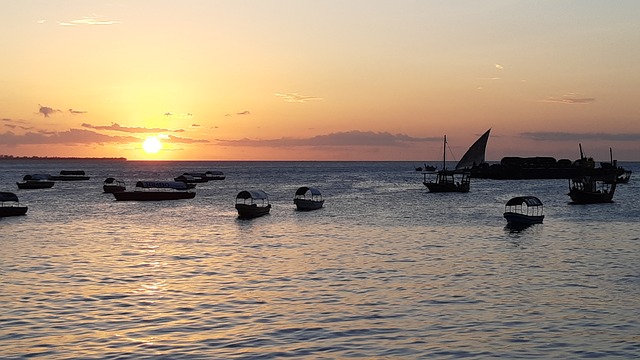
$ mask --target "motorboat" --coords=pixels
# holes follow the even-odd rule
[[[238,217],[244,219],[248,219],[262,216],[268,214],[271,208],[267,193],[261,190],[243,190],[237,194],[235,207],[238,212]]]
[[[126,186],[124,182],[116,179],[112,177],[109,177],[104,181],[103,186],[103,190],[105,193],[109,193],[122,192],[126,190]]]
[[[91,178],[88,176],[86,176],[85,172],[81,170],[63,170],[61,171],[60,171],[59,175],[55,175],[50,178],[55,181],[75,181],[88,180]]]
[[[189,173],[185,173],[175,178],[174,177],[174,181],[182,182],[190,184],[203,183],[207,182],[208,180],[201,174]]]
[[[14,193],[8,192],[0,192],[0,217],[4,217],[25,215],[29,207],[20,205],[18,198]]]
[[[569,186],[570,190],[568,194],[574,204],[583,204],[606,203],[612,202],[613,197],[616,189],[616,180],[614,176],[582,176],[569,179]]]
[[[319,209],[323,207],[324,201],[321,193],[318,189],[304,186],[297,189],[294,197],[293,201],[299,211],[307,211]]]
[[[507,221],[507,225],[511,227],[526,227],[535,224],[539,224],[543,222],[544,216],[543,211],[544,211],[542,202],[536,196],[519,196],[510,199],[505,205],[504,217]]]
[[[113,192],[113,194],[116,200],[121,201],[154,201],[167,200],[190,199],[195,197],[196,193],[192,190],[193,188],[182,182],[168,181],[137,181],[134,191]]]
[[[23,177],[23,181],[16,183],[19,189],[43,189],[50,188],[54,186],[55,182],[51,180],[51,175],[47,174],[28,174]]]
[[[210,181],[213,180],[224,180],[226,177],[222,171],[207,171],[204,173],[204,177],[208,180]]]

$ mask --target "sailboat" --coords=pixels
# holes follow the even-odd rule
[[[486,147],[491,129],[490,128],[471,146],[463,156],[456,166],[456,170],[466,169],[470,169],[475,166],[479,165],[485,162],[485,157]]]
[[[470,179],[471,175],[469,170],[447,170],[446,165],[446,156],[447,140],[445,134],[443,144],[443,155],[442,170],[436,172],[436,176],[435,179],[427,179],[427,175],[425,172],[423,184],[428,188],[430,192],[468,192],[470,188]]]
[[[489,129],[470,147],[457,164],[454,170],[446,170],[446,151],[447,143],[446,134],[444,137],[443,150],[443,157],[442,170],[438,171],[435,179],[428,180],[425,173],[423,184],[428,188],[430,192],[468,192],[470,188],[471,168],[476,165],[485,162],[485,152],[487,143],[491,129]]]

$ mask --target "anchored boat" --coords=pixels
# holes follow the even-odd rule
[[[307,211],[319,209],[323,207],[324,201],[321,193],[318,189],[310,187],[305,187],[298,188],[295,194],[293,201],[299,211]]]
[[[248,219],[262,216],[268,214],[270,211],[271,207],[267,193],[261,190],[245,190],[237,193],[235,207],[238,213],[238,217],[244,219]]]
[[[536,197],[532,196],[520,196],[510,199],[505,205],[505,211],[503,215],[507,222],[508,226],[515,227],[523,227],[542,223],[544,218],[542,202]]]
[[[135,190],[133,191],[114,192],[113,194],[116,200],[121,201],[155,201],[168,200],[189,199],[194,198],[196,194],[193,190],[193,188],[182,182],[162,181],[137,181]]]
[[[8,192],[0,192],[0,217],[4,217],[25,215],[29,207],[20,205],[18,198],[14,193]]]

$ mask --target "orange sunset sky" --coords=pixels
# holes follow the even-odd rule
[[[504,156],[549,156],[578,159],[580,142],[587,155],[603,161],[609,158],[609,146],[618,160],[640,160],[640,1],[541,0],[391,1],[367,0],[162,1],[150,0],[6,0],[0,12],[0,155],[28,156],[123,157],[130,159],[218,160],[439,160],[444,134],[458,160],[478,136],[492,127],[486,159],[497,160]],[[142,145],[149,137],[159,148]]]

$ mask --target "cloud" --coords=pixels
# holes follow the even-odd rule
[[[245,139],[233,140],[217,140],[223,145],[235,146],[278,147],[313,146],[315,147],[326,146],[405,146],[410,143],[423,142],[441,141],[441,137],[417,138],[402,134],[391,134],[387,132],[377,132],[347,131],[315,136],[310,138],[287,138],[260,140]]]
[[[323,98],[311,96],[300,95],[296,93],[288,93],[280,94],[282,93],[277,93],[274,95],[280,97],[283,99],[288,102],[300,102],[300,103],[308,101],[317,100],[323,100]]]
[[[44,117],[48,117],[54,114],[54,113],[61,112],[61,110],[55,109],[54,109],[50,107],[39,105],[39,112],[41,115],[42,113]]]
[[[82,111],[78,110],[68,109],[68,112],[72,114],[72,115],[83,114],[87,113],[87,111]]]
[[[498,70],[503,70],[504,68],[502,65],[498,64],[494,64],[494,67]]]
[[[251,114],[250,111],[245,110],[246,111],[239,112],[235,114],[239,115],[249,115]]]
[[[86,123],[82,123],[81,126],[87,128],[98,130],[104,130],[124,132],[131,133],[137,133],[172,132],[184,132],[184,129],[178,129],[174,130],[163,128],[155,128],[133,127],[128,127],[122,126],[117,123],[113,123],[107,126],[95,126],[91,124]]]
[[[28,132],[23,135],[17,135],[12,132],[7,132],[0,135],[0,143],[12,146],[24,145],[55,144],[75,145],[82,144],[122,143],[140,142],[139,138],[128,136],[110,136],[98,133],[93,131],[80,129],[70,129],[70,130],[59,132]]]
[[[549,97],[546,99],[540,101],[543,102],[558,103],[567,104],[586,104],[590,103],[595,102],[595,98],[579,97],[579,94],[572,93],[570,94],[566,94],[561,97]]]
[[[187,117],[191,117],[193,116],[192,113],[178,113],[166,112],[162,115],[169,117],[180,117],[182,118]]]
[[[200,127],[201,125],[194,123],[195,124],[191,124],[191,127]]]
[[[110,25],[119,24],[119,22],[118,21],[108,20],[98,20],[92,17],[83,17],[85,18],[74,20],[73,20],[66,22],[59,22],[58,24],[62,26],[77,26],[98,25]]]
[[[524,132],[519,134],[520,137],[536,141],[573,141],[575,142],[587,140],[616,141],[640,141],[640,133],[623,133],[619,134],[611,133],[580,133],[558,132]]]
[[[199,139],[194,139],[179,137],[171,135],[169,135],[165,138],[168,139],[170,142],[175,143],[183,143],[187,144],[194,143],[207,143],[211,142],[209,140]]]

